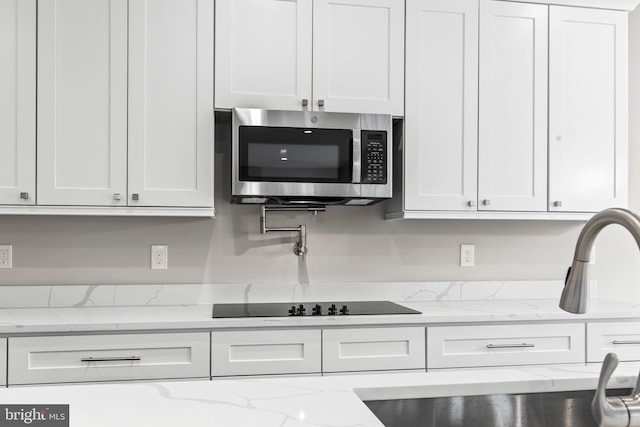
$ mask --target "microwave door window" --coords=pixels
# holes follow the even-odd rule
[[[305,129],[291,128],[258,128],[259,132],[251,137],[241,141],[240,170],[241,180],[248,181],[303,182],[346,183],[351,182],[352,144],[352,132],[347,130],[314,129],[309,133],[305,133]]]
[[[276,178],[285,181],[313,181],[317,180],[331,182],[336,182],[339,178],[339,168],[335,167],[339,164],[339,149],[335,146],[309,146],[286,144],[275,144],[253,143],[248,148],[249,157],[247,166],[249,175],[259,180],[272,180]]]

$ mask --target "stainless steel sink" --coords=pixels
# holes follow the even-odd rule
[[[364,402],[386,427],[597,427],[592,417],[590,406],[595,390],[521,394],[500,394],[473,396],[371,401]],[[615,389],[607,391],[607,395],[629,395],[631,389]]]

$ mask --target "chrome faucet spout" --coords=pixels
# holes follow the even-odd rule
[[[640,216],[628,210],[619,208],[611,208],[602,211],[593,216],[584,226],[579,236],[575,250],[574,259],[567,275],[559,306],[565,311],[578,314],[586,313],[588,298],[588,266],[591,250],[595,239],[601,230],[608,225],[613,224],[621,225],[631,233],[640,249]]]

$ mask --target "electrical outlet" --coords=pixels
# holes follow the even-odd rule
[[[473,267],[475,264],[475,246],[472,244],[460,244],[460,267]]]
[[[0,268],[8,269],[12,268],[12,245],[0,245]]]
[[[168,245],[151,245],[151,269],[168,269]]]

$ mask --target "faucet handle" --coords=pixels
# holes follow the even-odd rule
[[[593,417],[599,427],[625,427],[629,426],[630,418],[629,412],[625,403],[620,397],[606,397],[606,387],[613,373],[618,365],[618,357],[613,353],[608,353],[605,358],[602,366],[596,392],[593,399],[591,407]]]
[[[636,385],[631,395],[620,398],[624,403],[626,405],[630,420],[630,426],[635,426],[640,425],[640,375],[639,375],[636,382]]]

